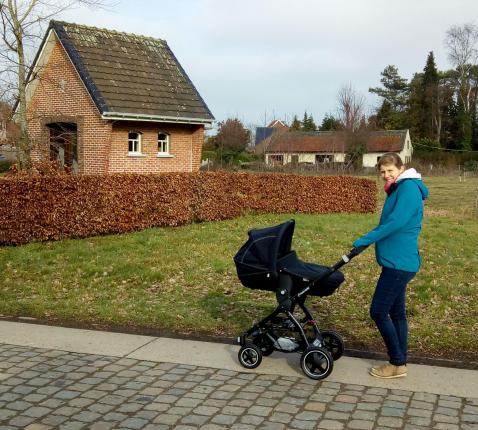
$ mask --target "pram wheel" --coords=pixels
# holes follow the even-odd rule
[[[334,361],[339,359],[343,355],[344,349],[344,343],[342,337],[336,332],[331,330],[329,331],[322,331],[321,333],[323,340],[324,346],[328,349],[331,354]]]
[[[238,357],[239,361],[242,366],[249,369],[253,369],[257,367],[261,364],[262,358],[262,353],[260,349],[252,343],[248,342],[239,349]]]
[[[259,335],[253,339],[253,343],[261,350],[262,356],[267,356],[271,355],[274,350],[274,346],[271,340],[265,335]]]
[[[306,376],[312,379],[319,380],[323,379],[330,375],[333,369],[333,360],[331,354],[326,348],[320,347],[311,347],[304,351],[300,359],[301,367]]]

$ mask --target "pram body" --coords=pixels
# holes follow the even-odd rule
[[[249,231],[249,239],[240,249],[234,258],[238,276],[243,285],[248,288],[275,292],[278,303],[277,308],[269,315],[238,337],[238,342],[241,346],[238,356],[242,366],[250,369],[259,366],[263,356],[269,355],[274,351],[301,353],[301,367],[305,374],[312,379],[325,379],[333,370],[333,361],[340,358],[344,350],[344,343],[339,334],[333,331],[321,331],[312,315],[306,306],[305,301],[308,295],[323,297],[333,294],[344,280],[344,276],[338,269],[359,253],[363,249],[354,249],[333,266],[329,267],[302,261],[292,249],[292,241],[295,225],[295,220],[290,220],[278,225]],[[298,307],[303,313],[302,319],[293,314]]]

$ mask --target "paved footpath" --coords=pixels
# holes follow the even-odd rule
[[[306,378],[298,371],[297,354],[267,357],[271,364],[254,372],[242,371],[230,356],[238,351],[235,346],[67,329],[0,322],[0,430],[13,429],[43,430],[54,429],[341,429],[478,429],[478,371],[410,365],[409,377],[398,380],[383,381],[367,376],[360,359],[341,358],[329,379],[318,382]],[[430,375],[426,390],[411,386],[414,374],[421,381],[422,373]],[[359,370],[364,383],[355,383],[354,370]],[[206,360],[205,350],[209,350],[210,367],[201,363]],[[93,353],[89,349],[100,351],[110,350],[111,354]],[[228,351],[226,360],[220,351]],[[271,367],[280,369],[274,373],[269,371]]]

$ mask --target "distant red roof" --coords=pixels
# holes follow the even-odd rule
[[[290,152],[297,153],[318,153],[323,152],[327,153],[342,152],[346,152],[349,145],[346,138],[346,134],[342,132],[286,132],[273,134],[269,139],[266,152],[273,153],[279,152],[284,153]],[[361,135],[367,148],[367,152],[400,152],[404,146],[407,133],[407,129],[398,131],[376,131]]]

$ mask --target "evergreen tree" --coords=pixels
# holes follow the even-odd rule
[[[382,103],[377,113],[377,124],[385,129],[397,129],[408,128],[407,114],[406,110],[408,105],[409,86],[406,79],[399,77],[398,70],[394,65],[388,65],[381,74],[382,76],[381,81],[383,88],[377,87],[373,88],[369,88],[369,92],[374,93],[383,98]]]
[[[410,132],[414,139],[424,138],[425,136],[424,118],[423,105],[422,106],[423,98],[423,73],[415,73],[409,84],[409,105],[407,115],[409,123]]]
[[[388,102],[393,110],[397,112],[401,112],[405,110],[407,106],[408,96],[408,87],[407,80],[399,76],[397,67],[389,64],[381,73],[382,77],[381,82],[384,88],[377,87],[373,88],[369,88],[369,92],[374,93],[383,98]]]
[[[319,128],[319,131],[336,131],[340,129],[340,121],[336,119],[333,115],[326,113]]]
[[[423,73],[421,84],[423,133],[424,136],[433,140],[439,141],[441,129],[440,114],[440,109],[438,97],[439,87],[439,77],[432,50],[428,55],[426,64]]]
[[[304,119],[302,125],[302,131],[316,131],[317,128],[312,116],[313,115],[308,116],[306,111],[304,114]]]
[[[300,121],[297,116],[298,115],[294,115],[294,116],[293,120],[289,129],[292,131],[297,131],[301,130],[302,126],[301,122]]]

